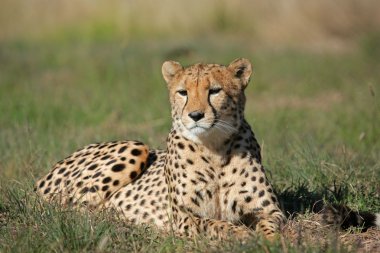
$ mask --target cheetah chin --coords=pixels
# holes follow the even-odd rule
[[[222,128],[218,127],[218,125],[213,123],[212,125],[204,126],[199,125],[201,124],[197,124],[189,128],[185,127],[181,130],[182,135],[186,138],[196,143],[211,144],[215,142],[216,142],[216,146],[220,140],[221,139],[228,138],[236,131],[227,131]]]

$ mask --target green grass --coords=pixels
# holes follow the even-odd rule
[[[259,251],[282,252],[286,248],[291,252],[337,251],[334,244],[327,248],[292,246],[287,242],[270,245],[258,239],[241,246],[238,242],[224,242],[210,248],[206,239],[190,240],[164,236],[149,228],[130,226],[117,220],[107,213],[95,214],[82,214],[48,205],[35,198],[32,189],[35,180],[46,173],[54,163],[80,147],[93,142],[124,139],[139,139],[154,147],[164,147],[166,135],[170,127],[169,103],[165,85],[160,72],[162,62],[170,58],[186,65],[200,61],[229,64],[236,57],[250,58],[254,66],[254,75],[247,91],[246,119],[251,123],[262,146],[265,166],[287,212],[308,210],[314,200],[323,199],[333,202],[345,203],[358,210],[380,211],[380,126],[380,65],[377,52],[376,35],[366,39],[357,50],[338,54],[314,53],[298,50],[273,51],[267,48],[253,49],[250,41],[219,34],[205,38],[199,37],[177,40],[173,37],[138,38],[126,41],[101,26],[83,39],[75,29],[37,40],[2,41],[0,45],[0,252],[106,252],[117,251],[154,252],[182,252],[195,251],[234,252]]]

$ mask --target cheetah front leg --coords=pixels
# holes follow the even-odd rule
[[[231,222],[213,219],[197,217],[189,213],[182,212],[175,218],[173,231],[174,230],[178,236],[196,237],[194,236],[204,235],[211,239],[224,240],[228,239],[232,237],[242,241],[246,240],[254,235],[252,230],[245,226],[239,226],[235,225]]]
[[[264,167],[252,158],[243,159],[233,158],[228,166],[224,168],[224,174],[229,176],[222,177],[221,182],[222,214],[222,218],[233,221],[238,219],[248,226],[256,229],[256,231],[264,235],[267,239],[272,240],[284,222],[285,217],[279,207],[279,204],[272,187],[265,175]]]

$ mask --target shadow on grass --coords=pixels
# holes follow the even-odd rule
[[[289,187],[282,191],[278,191],[278,196],[280,203],[282,209],[289,218],[297,214],[308,212],[319,212],[325,203],[333,203],[344,204],[345,200],[349,193],[348,187],[344,185],[338,185],[334,182],[332,187],[327,186],[323,186],[318,189],[314,190],[310,190],[310,187],[308,187],[307,183],[298,183],[298,185],[293,186]]]

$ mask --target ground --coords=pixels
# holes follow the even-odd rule
[[[127,45],[108,36],[88,42],[70,34],[38,40],[20,40],[0,44],[0,130],[0,251],[66,251],[73,252],[94,251],[105,252],[128,250],[139,252],[182,252],[195,251],[238,252],[259,250],[270,252],[311,252],[316,251],[343,252],[378,248],[379,231],[373,229],[361,234],[355,229],[337,233],[321,226],[307,213],[290,220],[281,239],[272,245],[255,238],[244,246],[232,240],[211,246],[204,238],[182,239],[160,234],[152,228],[131,226],[114,219],[108,213],[92,214],[80,214],[72,210],[62,210],[37,200],[33,194],[33,182],[46,173],[54,163],[88,143],[137,138],[153,147],[163,147],[170,125],[169,103],[166,88],[160,73],[161,63],[170,57],[186,64],[202,61],[227,64],[238,56],[252,60],[254,71],[251,83],[247,90],[246,118],[252,126],[263,149],[263,164],[267,167],[268,175],[278,194],[283,207],[288,214],[307,212],[315,200],[323,199],[338,203],[345,203],[357,210],[380,211],[379,157],[380,153],[380,105],[378,101],[380,77],[378,56],[369,52],[364,44],[346,52],[326,53],[284,49],[276,51],[254,48],[250,45],[226,37],[221,45],[217,38],[196,39],[176,45],[168,38],[157,39],[154,43],[144,40],[129,41]],[[177,47],[186,47],[186,55],[172,50]]]

